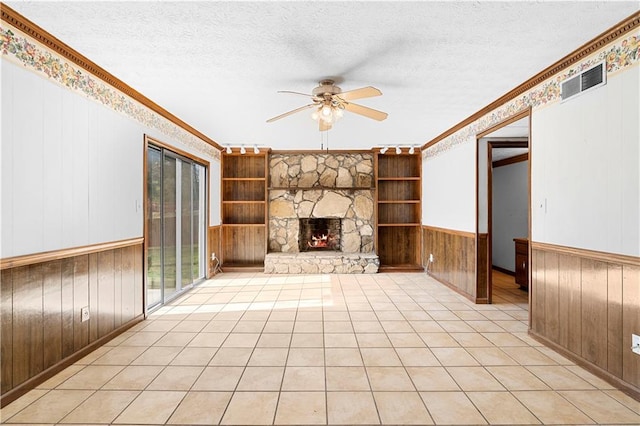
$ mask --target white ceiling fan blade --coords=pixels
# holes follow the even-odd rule
[[[346,102],[344,102],[344,106],[346,110],[354,113],[359,114],[372,119],[380,121],[387,119],[388,114],[384,112],[360,105]]]
[[[371,86],[361,88],[339,93],[339,94],[334,95],[346,101],[357,99],[372,97],[379,96],[383,93],[378,89]]]
[[[269,123],[280,119],[293,114],[316,106],[316,104],[309,104],[302,107],[300,107],[282,114],[267,120],[267,123]]]

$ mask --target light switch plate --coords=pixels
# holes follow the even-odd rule
[[[89,308],[90,307],[86,306],[82,308],[81,309],[81,322],[84,322],[89,320],[90,318],[90,313]]]
[[[635,353],[640,355],[640,335],[632,334],[632,351]]]

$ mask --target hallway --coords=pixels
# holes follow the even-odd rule
[[[530,338],[527,333],[528,310],[525,299],[514,298],[520,291],[494,284],[494,305],[476,305],[422,273],[355,275],[270,275],[246,273],[224,273],[204,283],[21,398],[0,411],[3,423],[73,424],[538,424],[640,424],[640,403]]]

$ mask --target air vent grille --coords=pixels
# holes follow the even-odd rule
[[[569,79],[562,83],[562,88],[561,97],[563,101],[578,94],[593,88],[606,84],[606,75],[604,66],[604,62],[597,65]]]

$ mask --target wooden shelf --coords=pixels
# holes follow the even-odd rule
[[[224,201],[221,203],[226,204],[263,204],[267,202],[265,201]]]
[[[424,272],[424,267],[418,264],[401,264],[391,265],[381,264],[379,267],[379,272]]]
[[[223,272],[264,272],[264,265],[263,261],[258,263],[225,263],[222,268],[223,268]]]
[[[422,271],[421,256],[421,157],[417,155],[402,154],[392,155],[378,153],[376,157],[377,215],[376,242],[376,249],[380,259],[380,272],[409,272]]]
[[[227,223],[222,225],[224,227],[265,227],[267,226],[263,223],[241,223],[237,224],[231,223]]]
[[[380,177],[379,176],[378,181],[410,181],[414,180],[419,181],[421,178],[418,176],[414,177]]]
[[[266,176],[267,166],[267,153],[241,155],[224,153],[222,160],[221,207],[222,222],[221,239],[221,260],[223,270],[262,270],[267,244],[267,180]]]
[[[327,189],[334,190],[372,190],[376,187],[347,187],[325,186],[303,187],[280,187],[272,186],[267,188],[270,190],[289,190],[293,191],[304,190],[323,190]]]

